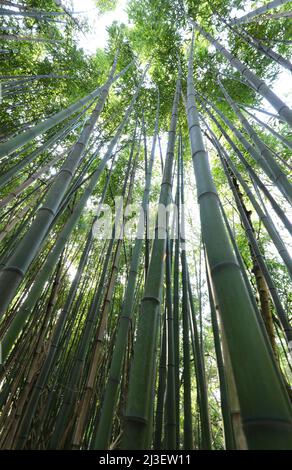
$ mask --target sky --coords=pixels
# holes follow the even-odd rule
[[[75,12],[86,12],[86,14],[82,15],[88,19],[89,25],[93,30],[85,36],[81,33],[78,37],[79,45],[87,52],[93,54],[97,48],[104,48],[107,42],[107,36],[106,27],[112,24],[113,21],[117,21],[127,23],[128,21],[128,17],[125,9],[127,0],[119,0],[116,8],[114,11],[108,12],[102,15],[99,15],[97,8],[96,9],[94,0],[72,0]]]

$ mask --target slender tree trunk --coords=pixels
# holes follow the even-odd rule
[[[142,249],[143,240],[141,234],[141,226],[144,225],[144,215],[148,209],[151,181],[158,131],[159,107],[158,103],[156,115],[156,119],[150,159],[147,166],[147,172],[143,197],[142,202],[142,211],[140,215],[135,242],[132,255],[128,280],[124,298],[124,302],[120,317],[117,335],[109,375],[108,383],[105,390],[104,400],[102,406],[100,419],[94,444],[94,449],[102,449],[107,448],[109,441],[114,410],[117,397],[118,384],[119,384],[122,366],[122,360],[124,355],[127,342],[128,331],[131,324],[134,305],[134,295]]]
[[[232,24],[236,25],[249,23],[255,16],[258,16],[266,13],[266,12],[278,7],[278,6],[283,5],[287,3],[291,0],[273,0],[273,1],[266,4],[250,12],[239,18],[235,18],[232,22]]]
[[[252,179],[254,179],[267,198],[271,204],[276,213],[283,223],[288,231],[292,236],[292,225],[288,219],[284,212],[276,202],[270,192],[262,182],[261,180],[250,164],[248,163],[243,154],[235,144],[228,134],[215,117],[206,106],[205,108],[207,113],[218,128],[235,153],[246,168]],[[229,126],[230,122],[225,121]],[[214,107],[217,113],[217,108]]]
[[[192,154],[197,185],[197,189],[202,227],[203,239],[206,247],[211,276],[221,314],[238,391],[244,427],[249,447],[253,449],[274,448],[291,448],[290,431],[292,421],[289,399],[278,376],[277,367],[272,360],[256,317],[255,311],[247,290],[234,254],[229,244],[228,238],[220,212],[219,200],[211,174],[207,155],[205,151],[200,129],[195,101],[195,92],[193,82],[193,42],[192,44],[189,61],[188,88],[188,103],[187,108]],[[242,357],[244,357],[247,365],[243,372],[242,365]],[[274,418],[273,422],[269,421],[272,411]]]
[[[186,250],[185,230],[184,195],[184,183],[183,160],[182,152],[180,152],[180,167],[181,173],[180,177],[181,181],[180,183],[181,191],[181,217],[179,222],[181,228],[180,232],[181,250],[182,278],[182,316],[183,338],[183,392],[184,402],[183,400],[184,408],[184,449],[188,450],[193,448],[193,432],[191,398],[191,392],[190,351],[190,339],[189,335],[190,329],[189,316],[190,318],[189,309],[188,283]]]
[[[292,187],[288,180],[287,176],[283,172],[274,159],[272,154],[264,143],[259,137],[252,127],[242,114],[239,108],[234,102],[229,95],[220,80],[218,80],[219,85],[227,101],[232,108],[235,113],[248,134],[250,138],[254,143],[259,153],[263,160],[267,164],[271,171],[276,185],[281,192],[291,205],[292,202]]]
[[[166,412],[165,435],[165,448],[169,450],[176,449],[176,427],[177,429],[176,416],[175,389],[176,385],[175,380],[175,354],[174,345],[175,347],[174,338],[174,323],[172,299],[171,272],[171,263],[170,242],[168,236],[166,250],[166,293],[167,315],[167,380],[166,403]]]
[[[231,65],[235,67],[243,76],[251,86],[254,89],[264,97],[276,110],[281,117],[292,127],[292,111],[270,88],[266,85],[264,81],[260,79],[242,62],[235,57],[233,55],[208,33],[195,22],[193,22],[194,27],[229,61]]]
[[[165,310],[163,320],[162,337],[160,355],[159,369],[158,382],[157,397],[156,410],[155,422],[154,445],[154,450],[161,450],[163,447],[162,443],[163,439],[163,425],[165,402],[166,383],[167,375],[166,359],[167,349],[167,339],[166,316],[166,308]]]
[[[221,409],[223,421],[224,429],[224,437],[226,450],[234,450],[235,448],[234,436],[232,424],[231,415],[230,405],[227,386],[225,369],[224,364],[221,346],[221,342],[219,329],[215,306],[211,288],[210,281],[207,268],[206,270],[208,290],[211,318],[213,335],[214,337],[214,344],[217,362],[217,366],[219,378],[220,386]]]
[[[292,150],[292,141],[287,139],[273,129],[268,125],[259,119],[256,115],[251,113],[246,109],[245,108],[245,112],[249,114],[248,115],[258,123],[265,129],[266,129],[280,141],[288,148]]]
[[[164,263],[166,248],[166,241],[167,223],[156,225],[155,237],[153,244],[147,278],[145,285],[140,317],[137,332],[137,337],[134,349],[134,360],[131,368],[125,426],[122,447],[126,449],[144,449],[146,445],[149,419],[149,412],[151,408],[151,402],[153,395],[153,376],[155,365],[155,352],[157,337],[157,317],[159,309],[163,281]],[[175,139],[180,88],[180,81],[178,78],[173,106],[167,152],[159,203],[166,208],[170,201]]]
[[[272,14],[266,15],[262,15],[259,19],[255,18],[252,19],[248,22],[258,22],[260,18],[260,21],[268,21],[272,19],[291,18],[292,16],[292,11],[285,11],[287,12],[283,12]]]

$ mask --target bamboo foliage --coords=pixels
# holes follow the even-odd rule
[[[165,411],[166,415],[165,432],[165,447],[168,449],[176,449],[176,432],[177,428],[175,400],[176,398],[175,364],[175,352],[174,329],[174,322],[172,300],[171,264],[170,240],[168,236],[167,240],[166,263],[166,291],[167,313],[167,379],[166,402]]]

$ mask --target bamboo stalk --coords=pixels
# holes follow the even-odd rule
[[[163,280],[166,245],[166,227],[164,224],[159,226],[157,221],[150,262],[141,305],[141,312],[137,332],[137,337],[134,349],[134,360],[131,369],[129,384],[129,391],[125,421],[124,435],[122,441],[122,448],[127,449],[144,449],[147,444],[149,422],[150,418],[151,401],[153,396],[153,377],[155,366],[155,359],[156,353],[155,348],[157,337],[157,319],[160,303]],[[173,105],[166,160],[160,194],[159,203],[165,207],[169,204],[171,196],[171,187],[177,117],[180,88],[180,80],[178,78]]]
[[[195,29],[197,29],[231,64],[234,67],[240,72],[251,86],[254,89],[264,97],[276,110],[281,117],[292,127],[292,111],[270,88],[266,85],[264,81],[258,78],[244,63],[239,60],[234,56],[224,47],[215,39],[194,21],[192,23]]]
[[[187,111],[193,162],[196,179],[203,238],[206,248],[210,271],[221,313],[241,408],[244,429],[250,449],[277,448],[291,448],[290,430],[292,421],[289,399],[283,388],[274,363],[271,359],[251,301],[234,254],[229,244],[228,238],[220,212],[219,199],[213,181],[209,166],[208,157],[203,144],[195,101],[195,93],[193,81],[193,40],[189,57],[188,88],[188,98]],[[246,366],[242,369],[242,358],[244,358]]]

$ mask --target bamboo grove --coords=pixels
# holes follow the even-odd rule
[[[0,339],[1,343],[0,390],[0,449],[153,449],[157,450],[200,449],[292,449],[291,371],[291,234],[291,137],[292,111],[280,88],[283,81],[291,81],[291,3],[281,0],[252,3],[252,9],[242,1],[130,0],[127,4],[128,25],[116,21],[107,28],[107,46],[90,55],[77,45],[90,29],[82,13],[76,14],[70,1],[0,1],[1,118],[0,153]],[[95,15],[100,15],[120,2],[96,1]],[[109,222],[106,231],[102,221],[107,213]]]

